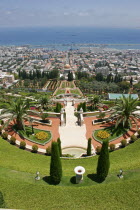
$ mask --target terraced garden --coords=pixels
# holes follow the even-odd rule
[[[62,88],[74,88],[74,83],[72,82],[67,81],[63,81],[61,87]]]
[[[138,140],[134,143],[120,150],[110,153],[111,166],[109,175],[105,181],[99,184],[96,182],[95,175],[98,156],[86,159],[66,160],[62,159],[63,173],[63,178],[61,182],[58,186],[53,186],[49,185],[47,176],[49,176],[50,161],[50,157],[43,155],[34,154],[20,149],[15,146],[11,145],[0,137],[0,181],[1,185],[0,189],[4,196],[5,204],[7,208],[26,209],[99,209],[139,209],[140,202],[139,198],[140,188],[140,140]],[[86,170],[83,183],[78,185],[74,184],[74,167],[81,164]],[[120,168],[122,168],[124,172],[124,178],[120,179],[116,176],[119,172]],[[41,180],[39,181],[35,181],[36,170],[40,172]]]

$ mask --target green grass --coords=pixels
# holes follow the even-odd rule
[[[35,135],[43,130],[33,128],[35,129],[33,129],[34,131],[34,135],[32,135],[32,128],[28,126],[29,127],[25,127],[25,131],[23,130],[24,131],[20,130],[18,131],[20,135],[24,137],[24,138],[29,140],[35,143],[40,143],[38,144],[44,145],[49,142],[52,138],[52,135],[50,131],[46,131],[44,130],[42,131],[48,134],[48,135],[46,139],[42,140],[38,140]]]
[[[103,142],[105,140],[113,141],[114,140],[117,138],[118,138],[127,132],[127,129],[125,129],[122,127],[114,128],[116,127],[106,127],[106,128],[93,131],[93,136],[95,139],[96,140],[100,142]],[[110,135],[107,139],[103,139],[97,136],[97,135],[100,130],[104,130],[108,132]]]
[[[73,82],[63,81],[62,86],[62,88],[74,88],[74,86]]]
[[[65,90],[61,89],[58,89],[57,93],[56,91],[56,95],[65,94]]]
[[[139,198],[140,188],[140,140],[138,140],[134,143],[124,148],[111,153],[110,154],[110,161],[111,163],[109,175],[105,182],[99,184],[94,180],[92,180],[93,175],[92,174],[96,172],[96,168],[98,156],[86,159],[66,160],[62,159],[63,175],[62,182],[57,186],[52,186],[45,182],[42,178],[49,175],[50,157],[43,155],[36,154],[26,151],[21,150],[15,146],[11,145],[6,141],[0,138],[0,181],[1,185],[0,189],[3,193],[7,208],[20,209],[40,209],[38,210],[47,209],[91,209],[139,209],[140,202]],[[86,170],[84,177],[84,181],[81,185],[72,184],[70,180],[75,176],[74,171],[74,167],[81,164]],[[118,179],[117,175],[119,171],[121,167],[124,172],[124,179]],[[40,171],[41,180],[36,182],[34,178],[36,171]]]
[[[73,94],[81,95],[81,94],[78,89],[74,89],[69,91]]]

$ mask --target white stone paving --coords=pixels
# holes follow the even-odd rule
[[[77,117],[74,116],[74,106],[72,106],[72,102],[67,102],[67,106],[65,107],[66,115],[66,125],[61,127],[60,125],[59,130],[61,142],[61,146],[62,148],[69,147],[81,147],[86,149],[87,147],[86,131],[86,127],[85,124],[81,126],[77,125]]]

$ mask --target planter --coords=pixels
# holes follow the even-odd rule
[[[82,182],[83,180],[83,175],[85,172],[85,168],[81,166],[78,166],[74,168],[74,172],[76,173],[76,184],[78,184]]]

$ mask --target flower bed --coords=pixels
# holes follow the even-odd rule
[[[102,139],[106,139],[110,136],[110,132],[109,134],[106,130],[99,130],[97,133],[97,137],[101,138]]]
[[[40,129],[35,129],[34,127],[33,131],[34,129],[34,134],[32,134],[32,128],[28,126],[25,127],[25,132],[24,130],[20,130],[16,132],[20,135],[20,136],[25,138],[26,139],[30,141],[41,145],[45,145],[47,143],[52,139],[52,135],[51,131],[42,130]],[[42,134],[43,132],[43,136]]]
[[[121,127],[118,127],[117,129],[113,126],[109,127],[103,129],[100,129],[93,131],[93,138],[97,141],[101,143],[105,140],[109,140],[109,142],[113,141],[117,139],[123,135],[123,134],[127,133],[128,130]],[[102,135],[99,135],[99,131],[100,133]],[[106,132],[106,135],[105,134],[104,132]],[[109,135],[107,135],[108,132]]]

